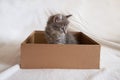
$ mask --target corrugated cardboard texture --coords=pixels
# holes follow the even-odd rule
[[[22,43],[21,48],[21,57],[20,64],[21,68],[29,69],[34,68],[32,69],[45,68],[50,68],[69,69],[97,69],[99,68],[100,58],[100,45],[94,41],[84,34],[80,32],[73,32],[74,35],[79,42],[79,44],[47,44],[43,31],[35,31]]]

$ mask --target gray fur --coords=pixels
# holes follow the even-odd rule
[[[61,14],[58,14],[50,16],[50,18],[48,20],[47,25],[45,31],[46,39],[48,43],[53,44],[76,44],[77,42],[73,35],[69,33],[67,29],[68,28],[69,20],[68,22],[68,17],[72,16],[70,15],[65,16]]]

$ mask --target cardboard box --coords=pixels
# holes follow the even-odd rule
[[[34,69],[47,68],[52,69],[56,68],[63,69],[99,69],[100,61],[100,45],[96,42],[84,34],[80,32],[73,32],[72,34],[76,37],[79,42],[79,44],[47,44],[46,40],[45,39],[44,32],[42,31],[34,31],[21,45],[21,52],[20,67],[26,69]]]

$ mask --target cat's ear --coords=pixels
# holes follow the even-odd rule
[[[62,15],[56,15],[58,16],[54,16],[53,21],[54,22],[60,22],[62,19]]]
[[[72,16],[73,15],[67,15],[66,18],[68,18]]]

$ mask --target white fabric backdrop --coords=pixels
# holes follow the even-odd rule
[[[120,75],[120,68],[119,70],[120,64],[120,57],[119,59],[120,53],[120,26],[120,0],[0,0],[0,72],[4,71],[8,68],[14,65],[19,63],[20,48],[20,44],[32,31],[37,30],[44,30],[48,16],[52,14],[59,13],[67,14],[71,14],[73,15],[70,19],[71,24],[70,25],[70,29],[72,30],[81,31],[85,33],[89,36],[97,41],[102,45],[108,47],[103,47],[101,53],[101,67],[105,68],[109,68],[107,74],[114,73],[113,77],[114,79],[114,76],[117,76],[116,80],[120,79],[118,76]],[[69,71],[58,71],[59,72],[64,74]],[[83,74],[79,70],[77,74]],[[21,71],[17,73],[24,73],[24,69],[23,72]],[[63,78],[60,79],[67,79],[67,77]],[[107,80],[111,80],[108,78],[104,79]],[[109,69],[110,65],[112,68]],[[19,76],[16,74],[17,77],[14,80]],[[1,72],[2,76],[4,75]],[[96,74],[94,72],[94,71],[92,73]],[[69,74],[72,75],[72,74],[73,73]],[[118,66],[113,66],[116,65]],[[38,72],[39,74],[39,69]],[[73,72],[74,73],[77,71]],[[99,75],[98,78],[99,80]],[[86,79],[88,78],[83,78]]]

